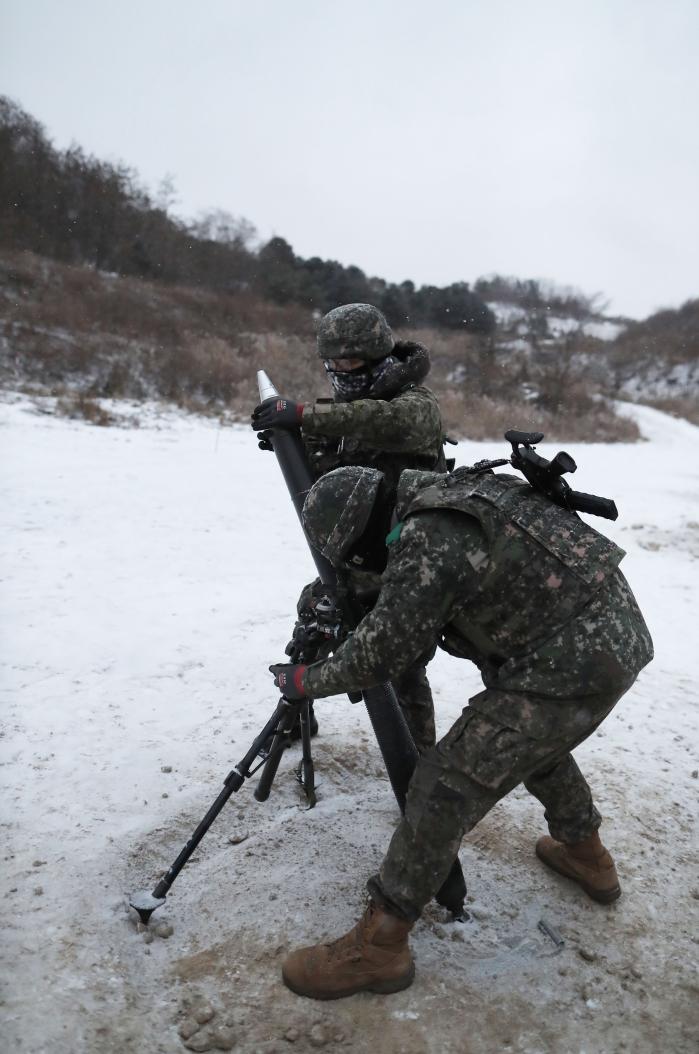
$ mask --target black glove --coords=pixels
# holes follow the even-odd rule
[[[292,429],[300,426],[303,413],[303,404],[292,401],[281,396],[277,396],[266,400],[255,408],[251,416],[251,425],[256,432],[272,428],[279,428]]]
[[[273,664],[268,668],[274,677],[274,683],[281,691],[283,696],[291,701],[306,698],[305,678],[308,667],[304,664],[282,663],[284,664]]]
[[[258,442],[258,446],[261,450],[272,451],[274,450],[272,439],[272,431],[269,429],[265,429],[257,433]]]

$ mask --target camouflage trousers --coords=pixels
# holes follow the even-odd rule
[[[570,751],[592,733],[624,691],[582,700],[555,700],[521,695],[520,704],[533,719],[532,728],[548,730],[535,738],[488,715],[489,700],[498,711],[498,692],[489,688],[471,701],[447,735],[420,759],[409,788],[405,813],[395,832],[378,874],[367,885],[372,898],[396,915],[412,921],[417,919],[444,881],[458,853],[462,839],[497,802],[522,782],[543,805],[551,836],[571,845],[584,839],[600,826],[601,818],[592,801],[591,792]],[[580,715],[586,715],[583,728]]]

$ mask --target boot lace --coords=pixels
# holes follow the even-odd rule
[[[364,941],[366,930],[369,923],[373,918],[375,911],[374,906],[370,904],[362,917],[351,931],[326,945],[329,961],[335,961],[340,958],[347,956],[355,960],[360,957],[359,950]]]

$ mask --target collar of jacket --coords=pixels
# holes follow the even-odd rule
[[[371,387],[366,397],[377,399],[389,399],[394,397],[403,390],[421,383],[429,373],[431,366],[428,349],[418,342],[402,341],[396,343],[391,353],[392,362]]]

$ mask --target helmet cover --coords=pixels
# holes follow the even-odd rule
[[[375,362],[390,354],[395,343],[392,332],[383,314],[374,305],[358,303],[342,305],[332,310],[322,317],[319,323],[317,333],[317,346],[320,357],[324,359],[349,358],[356,358],[366,362]]]
[[[322,476],[309,491],[303,507],[303,524],[311,544],[335,566],[340,564],[344,556],[366,530],[384,474],[373,468],[358,466],[348,466],[336,469]]]

